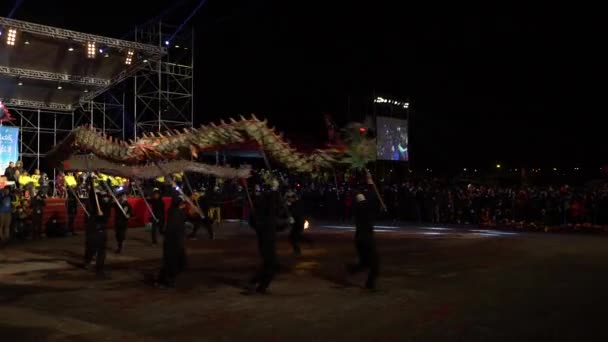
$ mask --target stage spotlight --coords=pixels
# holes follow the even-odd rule
[[[148,63],[148,61],[149,60],[145,59],[144,58],[143,63]]]
[[[23,82],[21,81],[19,81],[18,84],[19,86],[23,86]]]
[[[175,48],[180,48],[180,45],[175,45]]]
[[[74,47],[70,46],[69,45],[68,51],[73,52],[74,51]]]
[[[86,89],[85,88],[84,93],[88,93],[89,91],[90,90]]]
[[[61,84],[60,83],[57,87],[58,90],[62,90],[63,89]]]
[[[87,58],[93,59],[94,57],[95,59],[96,52],[95,54],[96,49],[95,42],[88,42],[87,45]]]
[[[16,41],[16,37],[17,31],[16,29],[10,28],[8,31],[7,39],[6,41],[7,45],[14,46]]]
[[[131,65],[133,56],[134,55],[134,51],[133,50],[129,50],[125,62],[126,65]]]
[[[110,56],[108,52],[107,51],[104,55],[104,58],[108,58]]]
[[[169,46],[170,45],[170,41],[168,40],[166,40],[165,43],[165,45]]]
[[[30,42],[27,38],[24,42],[25,45],[30,45]]]

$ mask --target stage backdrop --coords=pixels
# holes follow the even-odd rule
[[[3,174],[6,167],[8,167],[9,162],[15,162],[18,160],[19,154],[18,156],[19,129],[18,127],[4,126],[0,126],[0,174]]]

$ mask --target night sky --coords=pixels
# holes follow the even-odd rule
[[[607,161],[608,144],[601,116],[606,113],[606,105],[599,102],[605,58],[599,10],[573,8],[554,4],[548,7],[505,7],[501,8],[422,6],[396,1],[391,5],[374,0],[357,5],[339,1],[245,1],[209,0],[192,21],[197,33],[196,82],[196,109],[199,122],[205,122],[220,117],[254,112],[267,117],[289,136],[320,139],[324,131],[322,112],[332,112],[338,122],[347,122],[347,97],[362,99],[374,92],[412,100],[413,157],[415,164],[436,167],[489,166],[496,162],[514,166],[598,166]],[[121,38],[135,26],[165,12],[166,21],[179,24],[199,2],[189,0],[141,1],[45,1],[23,0],[13,18]],[[13,5],[7,0],[0,4],[1,16],[7,16]],[[351,107],[351,117],[368,115],[361,109]]]

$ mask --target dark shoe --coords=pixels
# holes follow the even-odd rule
[[[100,280],[108,280],[109,278],[109,276],[104,272],[97,272],[96,275],[97,279]]]
[[[255,292],[261,295],[267,295],[268,293],[266,288],[262,288],[258,287]]]

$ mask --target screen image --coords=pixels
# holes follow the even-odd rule
[[[18,145],[19,141],[19,127],[0,126],[0,167],[2,174],[7,166],[8,167],[9,162],[17,162],[19,155]]]
[[[407,120],[385,117],[377,117],[377,125],[376,129],[377,133],[377,159],[380,160],[405,161],[409,161],[408,140]]]

